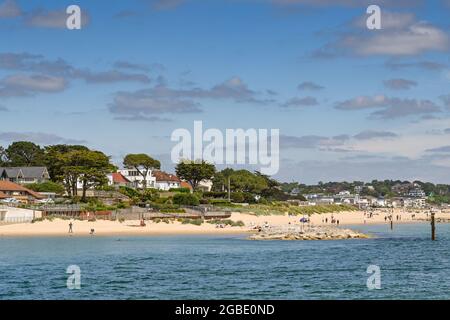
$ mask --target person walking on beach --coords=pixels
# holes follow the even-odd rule
[[[69,233],[73,233],[73,225],[71,221],[69,224]]]

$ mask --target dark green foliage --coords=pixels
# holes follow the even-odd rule
[[[25,185],[25,187],[34,191],[39,192],[46,192],[50,193],[63,194],[65,189],[63,185],[54,182],[48,181],[48,182],[29,184]]]
[[[188,194],[181,193],[174,195],[173,200],[173,202],[174,204],[191,206],[197,206],[200,204],[199,199],[198,197],[193,194]]]

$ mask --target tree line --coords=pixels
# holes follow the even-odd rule
[[[69,145],[63,144],[51,145],[42,147],[32,142],[26,141],[18,141],[11,144],[6,148],[0,147],[0,166],[15,167],[46,166],[52,182],[61,185],[69,197],[76,197],[81,196],[82,201],[86,199],[86,193],[88,189],[101,187],[107,184],[107,174],[116,171],[117,167],[111,163],[111,158],[99,150],[92,150],[82,145]],[[181,179],[188,182],[194,190],[198,189],[202,181],[209,180],[213,182],[213,192],[232,192],[236,198],[247,197],[253,199],[256,194],[261,197],[281,199],[287,197],[281,190],[279,182],[258,172],[252,172],[245,170],[235,170],[228,168],[218,172],[214,165],[203,161],[181,161],[175,168],[176,175]],[[125,168],[133,169],[144,178],[142,188],[146,188],[146,178],[150,170],[161,169],[161,162],[146,154],[127,154],[122,161]]]

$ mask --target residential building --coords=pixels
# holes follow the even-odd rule
[[[329,196],[321,194],[307,194],[303,196],[313,205],[320,204],[332,204],[335,202],[335,198],[333,196]]]
[[[404,207],[413,208],[422,208],[426,207],[426,198],[410,197],[412,198],[405,198],[403,199],[404,203]]]
[[[190,183],[185,181],[181,181],[180,184],[180,188],[184,188],[189,189],[192,193],[193,189]]]
[[[212,189],[213,184],[212,180],[203,180],[198,184],[197,189],[201,190],[205,192],[210,192]]]
[[[9,181],[20,184],[28,184],[47,182],[50,178],[48,171],[46,167],[0,167],[0,180],[4,180]]]
[[[388,203],[386,199],[383,197],[379,197],[381,198],[376,198],[372,199],[372,201],[371,205],[374,207],[386,207]]]
[[[2,180],[0,183],[0,200],[3,200],[11,198],[15,199],[22,203],[32,203],[36,201],[45,198],[38,193],[10,181]]]
[[[404,206],[404,199],[400,197],[396,197],[391,199],[391,206],[394,208],[400,208]]]
[[[408,195],[410,197],[412,197],[421,198],[426,196],[425,192],[419,187],[415,187],[415,188],[409,190]]]
[[[157,189],[167,191],[174,188],[180,188],[181,184],[181,180],[176,176],[162,171],[153,171],[153,176],[155,177],[156,181],[155,185]]]
[[[133,183],[124,176],[119,172],[114,172],[116,173],[111,173],[107,175],[108,181],[108,185],[118,187],[124,186],[131,187],[133,186]]]
[[[152,174],[152,170],[148,170],[146,175],[145,177],[135,169],[122,169],[117,171],[125,178],[129,181],[130,181],[133,187],[142,189],[143,188],[145,183],[146,188],[156,188],[156,179]]]
[[[398,183],[393,186],[392,186],[391,190],[395,193],[400,195],[407,194],[410,189],[414,187],[415,186],[411,183],[407,182],[403,183]]]

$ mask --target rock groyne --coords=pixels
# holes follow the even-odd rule
[[[249,240],[326,240],[349,239],[363,239],[368,238],[368,235],[348,229],[340,228],[332,226],[312,226],[290,225],[288,226],[271,226],[264,228],[257,233],[250,236]]]

